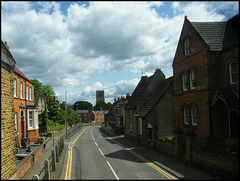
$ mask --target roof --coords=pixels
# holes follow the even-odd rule
[[[238,14],[233,17],[227,21],[217,22],[190,22],[196,30],[206,43],[210,46],[210,50],[213,51],[220,51],[224,49],[228,48],[236,44],[238,44],[239,40],[239,26],[238,22],[239,20],[239,16]]]
[[[18,69],[15,65],[14,70],[15,74],[16,73],[27,80],[33,84],[29,78],[23,73],[19,70],[21,69]]]
[[[1,39],[1,61],[2,61],[9,65],[13,67],[15,66],[16,60],[11,53],[9,49]]]
[[[158,102],[159,102],[164,94],[168,88],[173,82],[173,76],[166,79],[160,83],[160,84],[153,94],[143,105],[140,110],[138,114],[141,118],[142,117],[146,116],[157,103]]]
[[[209,46],[211,51],[218,51],[222,50],[222,45],[225,32],[225,29],[227,22],[191,22],[191,23],[200,35]]]
[[[156,69],[155,73],[151,76],[150,77],[144,76],[142,76],[140,81],[132,94],[129,100],[127,101],[126,106],[127,107],[131,107],[131,108],[135,107],[135,106],[140,104],[140,102],[143,103],[142,101],[144,100],[144,103],[146,99],[149,98],[156,89],[159,84],[164,80],[165,80],[165,76],[161,70],[160,69]]]
[[[90,112],[87,110],[76,110],[76,113],[81,114],[82,113],[86,114]]]
[[[234,89],[230,88],[227,88],[223,89],[218,89],[216,92],[214,97],[212,101],[212,107],[219,99],[221,100],[227,105],[234,108],[239,108],[239,95]]]

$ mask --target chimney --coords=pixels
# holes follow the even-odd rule
[[[130,97],[130,93],[127,93],[126,96],[127,101]]]
[[[8,47],[6,40],[5,43],[5,44],[8,49],[9,49],[9,45]]]

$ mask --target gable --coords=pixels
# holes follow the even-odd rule
[[[178,61],[186,58],[187,56],[184,55],[184,44],[185,40],[189,39],[190,55],[190,56],[195,53],[203,49],[204,48],[209,48],[209,46],[196,30],[189,20],[188,20],[186,16],[185,15],[185,19],[180,36],[177,47],[175,55],[173,61],[173,65],[177,63],[178,63]]]

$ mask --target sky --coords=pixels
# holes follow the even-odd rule
[[[87,101],[95,105],[96,103],[96,90],[104,90],[105,98],[105,102],[114,102],[114,98],[124,96],[128,93],[132,94],[138,83],[143,75],[151,76],[158,67],[168,77],[173,76],[172,64],[175,53],[182,28],[185,16],[193,22],[226,21],[235,15],[239,13],[239,1],[233,1],[132,1],[129,2],[125,1],[89,1],[32,1],[1,1],[1,39],[8,44],[11,52],[17,61],[16,66],[30,79],[37,79],[44,85],[51,85],[57,96],[60,103],[66,100],[70,105],[78,101]]]

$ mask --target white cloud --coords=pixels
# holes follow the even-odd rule
[[[113,70],[117,72],[119,70],[134,73],[140,72],[143,68],[143,72],[154,72],[156,68],[167,69],[171,68],[172,63],[185,15],[187,15],[190,21],[219,21],[226,20],[226,16],[230,17],[234,15],[238,12],[238,2],[179,2],[172,2],[172,15],[161,17],[161,8],[164,7],[165,2],[89,2],[89,6],[84,5],[80,5],[76,3],[69,6],[66,13],[60,12],[61,6],[59,2],[39,2],[35,3],[29,2],[2,2],[1,13],[1,33],[3,41],[7,41],[11,51],[17,61],[17,66],[30,78],[36,78],[43,81],[43,84],[48,84],[54,87],[73,87],[86,86],[86,81],[90,79],[92,74],[105,74],[109,71]],[[109,95],[127,92],[127,86],[119,87],[116,85],[109,93]],[[100,84],[95,85],[86,88],[80,96],[87,95],[87,90],[97,88]]]

